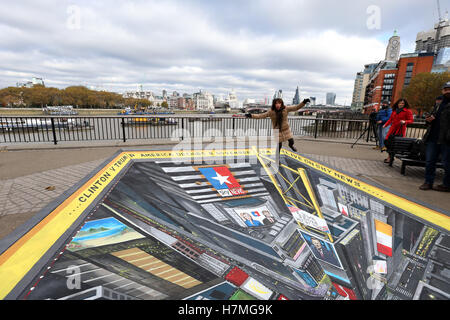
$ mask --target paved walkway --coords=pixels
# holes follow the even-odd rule
[[[127,144],[122,146],[95,147],[83,148],[73,145],[66,149],[62,145],[56,149],[42,150],[46,148],[31,149],[28,145],[27,150],[16,148],[22,151],[11,149],[0,153],[0,238],[4,237],[62,194],[109,158]],[[450,197],[448,193],[441,193],[434,191],[421,191],[417,188],[423,181],[424,168],[407,168],[407,176],[400,175],[400,161],[394,162],[394,166],[390,167],[382,162],[386,155],[372,149],[372,145],[362,144],[351,148],[350,143],[335,143],[302,139],[296,139],[296,145],[300,152],[307,157],[348,173],[356,177],[361,177],[385,186],[398,192],[448,211],[450,207]],[[172,149],[166,143],[158,146],[146,146],[153,149]],[[438,170],[437,179],[439,183],[442,178],[442,170]]]

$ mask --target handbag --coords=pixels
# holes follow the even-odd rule
[[[401,125],[398,130],[394,133],[390,135],[389,135],[388,139],[385,139],[385,146],[388,150],[393,148],[395,139],[395,137],[403,137],[403,136],[399,131],[401,132],[401,130],[400,130],[404,124],[401,124]]]

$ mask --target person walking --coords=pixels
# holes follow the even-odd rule
[[[277,98],[273,100],[271,109],[264,113],[260,114],[253,114],[247,113],[246,118],[261,119],[269,117],[272,123],[272,127],[274,130],[278,130],[279,150],[281,150],[282,144],[283,142],[288,141],[290,147],[294,152],[298,152],[294,145],[293,135],[290,129],[288,121],[288,113],[297,111],[303,107],[310,102],[310,99],[304,99],[301,103],[296,106],[290,106],[286,107],[282,99],[281,98]]]
[[[379,147],[382,151],[386,151],[387,149],[385,146],[384,141],[389,130],[391,126],[391,125],[384,127],[385,124],[389,119],[392,113],[392,109],[390,108],[389,103],[386,99],[382,103],[381,108],[378,113],[376,118],[377,124],[378,135],[379,143]]]
[[[443,192],[450,192],[450,82],[448,82],[442,87],[443,98],[442,102],[435,105],[430,115],[425,119],[429,125],[428,129],[423,139],[426,144],[426,158],[425,181],[419,188],[422,190],[427,190],[431,189]],[[437,186],[433,186],[435,178],[436,164],[439,158],[439,155],[441,155],[444,172],[443,183]]]
[[[390,128],[386,135],[385,142],[392,136],[391,139],[397,136],[404,137],[406,133],[406,129],[407,125],[414,122],[414,119],[408,103],[406,99],[401,98],[394,104],[392,113],[389,119],[383,126],[383,128],[387,128],[390,124]],[[393,154],[387,150],[389,155],[387,159],[384,160],[384,163],[389,163],[390,165],[393,160],[394,154]]]

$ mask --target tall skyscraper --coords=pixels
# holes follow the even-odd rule
[[[338,195],[338,190],[322,184],[318,184],[317,187],[320,197],[324,206],[328,207],[333,210],[337,210],[338,209],[336,203],[336,198]]]
[[[297,86],[295,93],[295,95],[293,99],[293,105],[297,105],[300,104],[300,100],[299,87]]]
[[[282,90],[280,89],[277,91],[276,91],[273,97],[273,99],[277,99],[278,98],[282,99],[283,97]]]
[[[335,105],[336,94],[334,93],[330,93],[330,92],[326,94],[326,104],[329,105]]]
[[[369,276],[367,269],[369,265],[366,260],[365,248],[362,236],[359,228],[355,228],[343,238],[339,240],[335,247],[340,257],[346,257],[342,260],[345,273],[350,283],[350,287],[346,282],[339,283],[339,279],[333,279],[333,282],[337,282],[338,285],[348,286],[354,293],[358,300],[370,300],[372,292],[367,283]]]
[[[377,66],[379,64],[374,63],[370,64],[366,64],[362,72],[358,72],[355,79],[354,90],[352,100],[352,104],[351,106],[353,110],[362,110],[364,105],[364,101],[366,96],[366,88],[369,82],[370,77],[373,71]]]
[[[362,72],[358,72],[356,76],[354,84],[354,88],[352,100],[352,108],[356,110],[362,108],[362,107],[364,100],[364,93],[365,91],[363,87],[364,77],[364,73]]]

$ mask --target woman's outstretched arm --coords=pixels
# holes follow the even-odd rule
[[[308,103],[310,102],[310,99],[304,99],[301,103],[296,106],[292,106],[286,107],[287,112],[292,112],[297,111],[303,107]]]
[[[270,116],[270,110],[264,113],[258,114],[253,114],[247,113],[246,116],[247,118],[260,119],[266,118]]]

